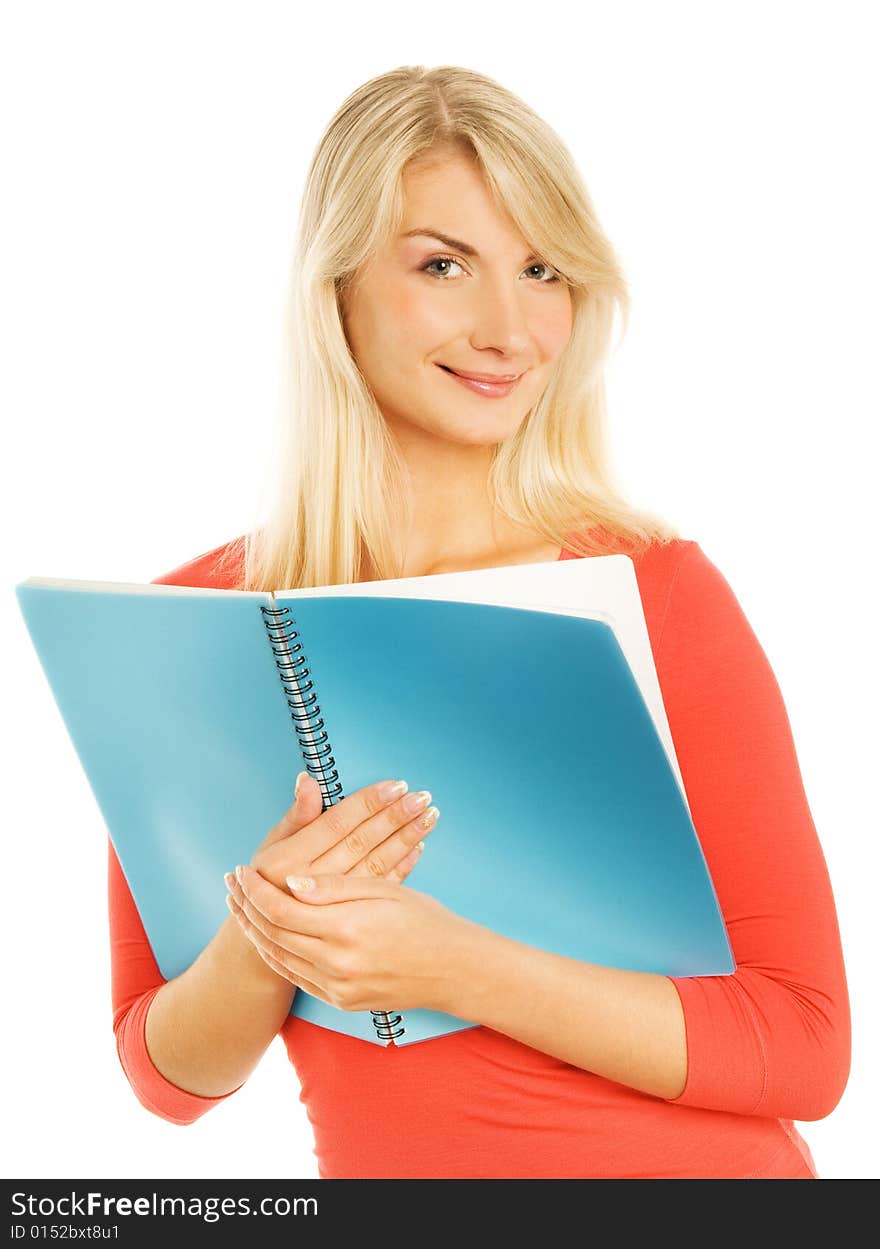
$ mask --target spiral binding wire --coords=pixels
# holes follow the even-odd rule
[[[301,641],[288,607],[279,608],[260,605],[265,625],[277,666],[281,675],[282,685],[307,770],[318,782],[321,789],[324,810],[342,798],[342,788],[314,688]]]
[[[372,1021],[379,1037],[384,1040],[392,1040],[404,1034],[405,1029],[402,1025],[399,1029],[395,1026],[402,1023],[402,1016],[398,1014],[392,1014],[388,1012],[371,1010]]]
[[[342,798],[342,787],[314,688],[302,643],[289,607],[271,607],[261,604],[260,608],[282,683],[307,771],[317,780],[321,790],[324,811]],[[385,1011],[370,1010],[372,1021],[380,1040],[390,1041],[404,1034],[402,1015]]]

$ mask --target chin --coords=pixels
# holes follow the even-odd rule
[[[519,427],[518,423],[514,425],[507,424],[503,427],[497,425],[490,428],[485,427],[464,429],[438,429],[432,431],[438,439],[461,446],[479,446],[492,447],[512,436]]]
[[[472,413],[462,414],[458,420],[451,419],[448,411],[438,413],[434,418],[432,413],[426,413],[421,417],[407,419],[396,412],[388,423],[402,434],[407,431],[410,435],[414,434],[465,447],[489,447],[494,446],[515,434],[526,419],[526,412],[519,416],[490,411],[498,401],[492,401],[485,404],[487,410],[481,417]]]
[[[423,428],[437,437],[456,444],[479,446],[493,446],[511,437],[522,426],[527,414],[519,416],[504,415],[487,411],[482,418],[470,414],[458,421],[450,421],[448,417],[434,425],[426,424]],[[488,402],[485,407],[491,408]]]

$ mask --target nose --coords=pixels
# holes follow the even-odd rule
[[[522,355],[528,344],[530,336],[525,308],[517,279],[511,280],[509,276],[493,279],[487,278],[475,284],[472,330],[470,340],[475,350],[495,349],[511,356]]]

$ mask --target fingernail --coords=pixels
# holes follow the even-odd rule
[[[224,880],[227,888],[231,893],[236,883],[236,879],[234,875],[228,872],[224,876]]]
[[[420,826],[425,829],[428,829],[433,826],[439,816],[439,809],[433,806],[432,805],[425,813],[420,822]]]
[[[244,877],[244,867],[240,865],[236,866],[235,873],[237,880],[241,883],[243,883]]]
[[[404,807],[407,812],[414,814],[427,807],[431,800],[431,793],[428,791],[420,791],[416,793],[408,794],[404,802]]]
[[[379,796],[381,801],[388,802],[400,796],[406,792],[408,788],[408,784],[405,780],[394,782],[389,782],[379,787]]]
[[[312,890],[315,886],[315,882],[312,878],[290,876],[285,879],[291,891],[306,892]]]
[[[308,775],[308,771],[301,771],[297,774],[295,786],[295,798],[298,799],[299,795],[299,791],[303,781]]]

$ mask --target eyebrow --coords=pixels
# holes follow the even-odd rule
[[[408,231],[400,235],[401,239],[417,236],[432,238],[455,250],[459,251],[465,255],[478,258],[480,253],[471,245],[447,235],[431,227],[420,227]],[[527,264],[537,259],[536,254],[532,253],[523,262]]]

